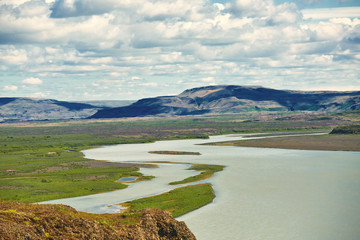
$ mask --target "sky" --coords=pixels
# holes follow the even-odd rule
[[[0,0],[0,97],[17,97],[48,98],[71,101],[84,100],[135,100],[140,98],[179,94],[186,89],[210,85],[256,85],[270,88],[298,90],[335,90],[339,91],[360,90],[360,0],[149,0]]]

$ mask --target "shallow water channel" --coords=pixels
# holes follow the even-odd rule
[[[118,162],[129,161],[133,162],[162,161],[215,164],[227,165],[225,169],[206,181],[212,183],[217,196],[212,204],[178,218],[186,223],[199,240],[212,239],[216,240],[239,239],[253,240],[278,239],[336,240],[341,239],[351,240],[360,239],[360,152],[291,150],[277,149],[197,145],[202,143],[242,139],[241,136],[229,135],[227,136],[216,136],[206,139],[163,141],[144,144],[133,144],[110,146],[84,151],[86,158]],[[60,203],[72,206],[79,210],[97,213],[119,211],[120,206],[115,204],[130,200],[163,193],[180,186],[168,186],[169,182],[180,180],[199,173],[194,171],[188,170],[189,164],[159,164],[159,168],[141,169],[142,174],[156,176],[154,180],[135,183],[129,183],[127,189],[87,196],[49,201],[46,203]],[[167,151],[177,151],[200,152],[200,156],[182,155],[167,155],[149,154],[148,151]]]

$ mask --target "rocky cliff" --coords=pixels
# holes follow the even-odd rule
[[[7,202],[0,201],[0,238],[6,240],[58,239],[92,239],[96,240],[107,239],[116,240],[114,239],[153,240],[161,240],[165,239],[182,240],[193,240],[196,238],[187,227],[184,222],[180,222],[173,219],[169,213],[161,210],[153,209],[149,209],[139,212],[135,212],[120,214],[92,214],[79,212],[72,208],[64,205],[44,205]]]
[[[219,86],[212,86],[190,89],[176,96],[167,96],[142,99],[129,106],[123,107],[100,110],[90,118],[111,118],[132,117],[155,116],[194,115],[210,113],[237,113],[253,111],[314,111],[336,112],[360,109],[360,91],[347,92],[313,91],[303,91],[281,90],[266,88],[259,86],[246,86],[223,85]]]

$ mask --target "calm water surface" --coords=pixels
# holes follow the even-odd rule
[[[201,143],[241,139],[241,137],[223,136],[216,136],[206,140],[187,140],[163,141],[147,144],[117,145],[84,151],[86,158],[119,162],[124,161],[166,161],[196,163],[221,164],[227,166],[224,170],[206,181],[213,184],[217,196],[214,202],[200,209],[178,218],[186,222],[199,240],[212,239],[217,240],[240,239],[253,240],[276,239],[317,240],[360,239],[360,153],[352,152],[314,151],[235,147],[227,146],[213,146],[195,145]],[[61,203],[71,205],[79,210],[93,212],[113,212],[119,210],[119,206],[114,204],[167,191],[175,187],[167,185],[168,182],[179,180],[197,173],[185,169],[190,165],[184,164],[160,164],[160,168],[154,169],[142,169],[143,174],[156,176],[154,180],[131,184],[127,189],[106,193],[82,197],[49,201],[53,203]],[[167,155],[154,155],[147,152],[157,150],[168,150],[201,152],[201,156]]]

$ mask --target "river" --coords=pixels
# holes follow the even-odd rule
[[[215,164],[227,165],[225,169],[206,181],[212,183],[217,196],[211,204],[178,218],[186,223],[199,240],[213,239],[218,240],[238,239],[255,240],[272,239],[317,240],[360,239],[360,152],[291,150],[277,149],[198,145],[202,143],[242,139],[241,136],[229,135],[227,136],[214,136],[209,139],[204,139],[161,141],[153,143],[118,145],[99,148],[84,151],[85,157],[91,159],[114,161],[118,162],[127,161],[135,162],[162,161]],[[49,201],[46,203],[60,203],[72,206],[79,210],[98,213],[119,211],[119,206],[114,204],[138,198],[166,192],[178,186],[170,186],[166,184],[172,181],[180,180],[197,173],[186,169],[190,164],[160,164],[158,169],[140,169],[143,174],[156,176],[154,180],[135,183],[129,183],[128,189],[81,197]],[[200,156],[178,155],[167,155],[149,154],[148,151],[163,151],[161,150],[200,152]]]

